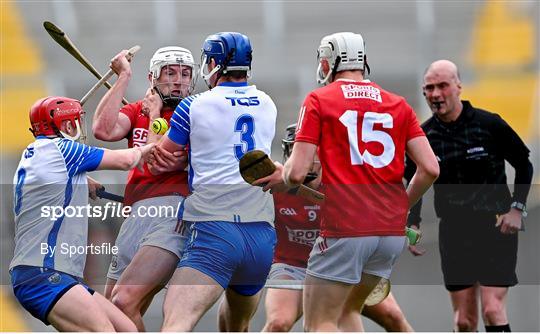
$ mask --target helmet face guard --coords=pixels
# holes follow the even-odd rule
[[[212,76],[222,70],[223,66],[218,64],[212,70],[208,72],[208,65],[209,65],[212,58],[207,54],[203,52],[201,56],[201,65],[199,74],[203,79],[209,88],[213,88],[215,86],[215,82],[217,82],[217,77],[214,83],[210,82]]]
[[[69,139],[74,141],[78,141],[82,143],[86,143],[86,128],[84,120],[84,116],[85,114],[83,110],[81,108],[81,111],[78,117],[74,117],[69,119],[71,126],[77,130],[76,135],[72,136],[67,133],[62,131],[63,130],[59,130],[60,133],[64,138]],[[60,125],[62,122],[64,121],[60,121]]]
[[[282,146],[283,158],[282,162],[285,164],[290,157],[292,153],[295,140],[296,137],[297,123],[288,125],[286,129],[285,135],[282,139]],[[320,161],[316,157],[310,171],[308,172],[304,181],[304,185],[318,178],[320,171]]]
[[[297,124],[295,123],[288,126],[287,126],[285,135],[282,139],[283,164],[284,163],[289,159],[289,158],[292,152],[293,147],[295,139],[296,131]]]
[[[208,36],[204,42],[202,49],[200,75],[211,89],[216,84],[210,82],[212,76],[217,73],[216,82],[222,74],[226,74],[230,71],[245,71],[248,79],[251,75],[252,49],[251,44],[248,37],[240,33],[234,32],[222,32]],[[213,58],[216,66],[209,72],[208,66]]]
[[[84,142],[86,139],[86,134],[84,120],[84,112],[78,100],[64,97],[52,96],[37,100],[31,108],[29,115],[32,128],[30,129],[34,136],[60,136],[72,140],[78,140]],[[64,121],[69,121],[72,128],[77,129],[76,134],[72,136],[61,130]]]
[[[149,69],[151,77],[151,85],[162,99],[164,106],[175,108],[182,99],[192,94],[197,80],[197,75],[198,69],[189,50],[179,47],[171,46],[158,49],[150,61]]]
[[[325,85],[331,82],[337,72],[348,70],[355,70],[370,71],[365,52],[365,44],[361,35],[349,32],[342,32],[326,36],[322,39],[317,54],[318,66],[316,74],[316,80],[319,85]],[[327,59],[330,69],[325,76],[321,62],[322,59]]]

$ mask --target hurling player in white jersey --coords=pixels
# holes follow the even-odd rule
[[[239,161],[245,152],[257,149],[269,154],[274,135],[277,112],[275,104],[268,95],[247,83],[251,67],[252,51],[249,39],[243,34],[232,32],[223,32],[208,36],[203,45],[201,74],[211,89],[206,92],[186,98],[179,104],[171,120],[171,128],[158,144],[167,151],[174,152],[189,144],[189,180],[192,193],[184,201],[179,215],[188,229],[188,241],[178,267],[171,280],[164,303],[164,331],[191,331],[204,313],[226,292],[219,311],[219,329],[223,331],[247,331],[271,265],[276,238],[273,226],[274,214],[273,200],[271,195],[244,182],[238,168]]]
[[[30,111],[31,131],[37,139],[24,150],[14,178],[15,251],[10,266],[11,281],[16,298],[26,310],[46,324],[51,324],[60,331],[136,331],[135,325],[117,308],[101,295],[87,286],[82,280],[86,257],[88,232],[88,217],[83,209],[81,214],[71,214],[87,207],[89,190],[86,172],[101,169],[128,170],[135,167],[150,152],[151,146],[114,151],[85,145],[75,141],[84,138],[83,111],[79,101],[63,97],[46,97],[35,102]],[[73,246],[77,251],[67,253]],[[59,216],[50,215],[53,209]]]

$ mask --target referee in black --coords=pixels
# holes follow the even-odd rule
[[[460,100],[461,83],[457,66],[448,60],[439,60],[429,65],[424,75],[423,91],[427,102],[434,115],[421,125],[440,164],[440,175],[434,186],[434,202],[437,215],[440,219],[439,232],[439,248],[445,285],[450,294],[454,313],[454,331],[476,331],[478,322],[478,303],[481,303],[482,315],[487,331],[510,332],[506,309],[507,288],[517,284],[516,267],[519,230],[523,229],[523,220],[526,216],[526,201],[532,180],[533,168],[529,158],[529,150],[513,129],[498,115],[472,106],[469,101]],[[505,159],[515,169],[514,194],[510,193],[505,172]],[[421,201],[410,212],[408,225],[419,229]],[[406,176],[413,176],[415,168],[408,158]],[[413,246],[409,249],[415,255],[422,255],[423,252]]]

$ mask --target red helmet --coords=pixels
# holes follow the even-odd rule
[[[49,96],[36,101],[30,110],[29,116],[32,128],[30,129],[34,136],[42,135],[45,136],[57,136],[60,134],[64,137],[75,140],[79,138],[82,134],[82,117],[84,113],[79,101],[70,98],[55,96]],[[68,119],[74,128],[78,128],[78,134],[74,137],[68,135],[60,130],[62,122]]]

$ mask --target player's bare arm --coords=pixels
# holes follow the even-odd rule
[[[128,50],[123,50],[112,59],[110,66],[118,75],[118,79],[109,91],[105,95],[98,104],[93,120],[92,130],[96,138],[105,141],[117,141],[124,138],[131,129],[131,124],[129,118],[125,115],[119,112],[122,99],[127,89],[132,74],[130,64],[126,57]]]
[[[156,146],[151,155],[150,154],[147,161],[150,172],[155,175],[168,172],[179,171],[184,170],[187,166],[187,152],[183,150],[176,151],[172,153],[166,150],[160,146]]]
[[[145,96],[142,103],[142,112],[149,117],[149,123],[147,143],[156,143],[162,136],[152,131],[152,124],[154,120],[161,117],[161,111],[163,107],[163,103],[161,97],[157,94],[153,88],[148,88]]]
[[[406,151],[408,155],[414,162],[417,166],[416,172],[411,180],[407,189],[407,193],[409,201],[409,208],[411,208],[422,196],[429,188],[437,178],[439,174],[439,166],[435,155],[426,137],[420,136],[412,139],[407,142]]]
[[[252,183],[252,185],[263,185],[263,191],[272,190],[272,193],[279,192],[284,192],[288,191],[297,185],[291,183],[285,184],[285,180],[284,167],[280,162],[275,161],[276,169],[273,174],[263,178],[259,179]],[[312,189],[316,190],[320,187],[322,178],[322,169],[320,163],[316,154],[314,156],[315,159],[311,165],[309,170],[304,179],[304,185]],[[290,157],[286,159],[289,161]],[[310,180],[308,178],[311,176]]]
[[[252,184],[255,185],[265,184],[262,191],[266,191],[270,189],[277,191],[284,191],[283,187],[284,183],[288,187],[292,187],[297,186],[303,183],[306,176],[313,166],[313,163],[317,148],[317,146],[313,144],[304,142],[299,142],[294,145],[294,147],[291,155],[283,167],[280,162],[275,162],[276,168],[274,173],[267,177],[259,179]]]
[[[155,144],[148,144],[141,147],[135,147],[130,149],[112,150],[105,150],[102,160],[97,169],[100,170],[106,169],[111,170],[129,170],[138,167],[140,168],[146,156],[149,155],[154,145]]]
[[[154,174],[158,174],[169,171],[173,171],[183,169],[187,166],[187,156],[184,149],[184,145],[177,144],[166,136],[162,136],[147,160],[149,170]]]
[[[308,173],[312,168],[313,163],[315,155],[317,150],[317,146],[313,144],[305,142],[299,142],[295,143],[291,156],[284,166],[284,179],[287,184],[295,185],[299,185],[303,183],[305,178]]]
[[[163,149],[159,149],[154,151],[147,161],[150,163],[148,167],[151,173],[155,175],[173,171],[182,170],[186,167],[186,159],[182,157],[182,151],[175,152],[171,153]],[[161,111],[163,107],[163,103],[161,97],[157,94],[153,88],[148,88],[142,103],[142,112],[149,117],[149,126],[147,143],[156,143],[161,139],[162,135],[156,134],[152,129],[152,124],[154,120],[161,117]]]
[[[173,141],[167,136],[163,136],[160,140],[156,145],[156,148],[160,148],[167,152],[171,153],[179,151],[183,151],[185,147],[185,145],[178,144]]]

